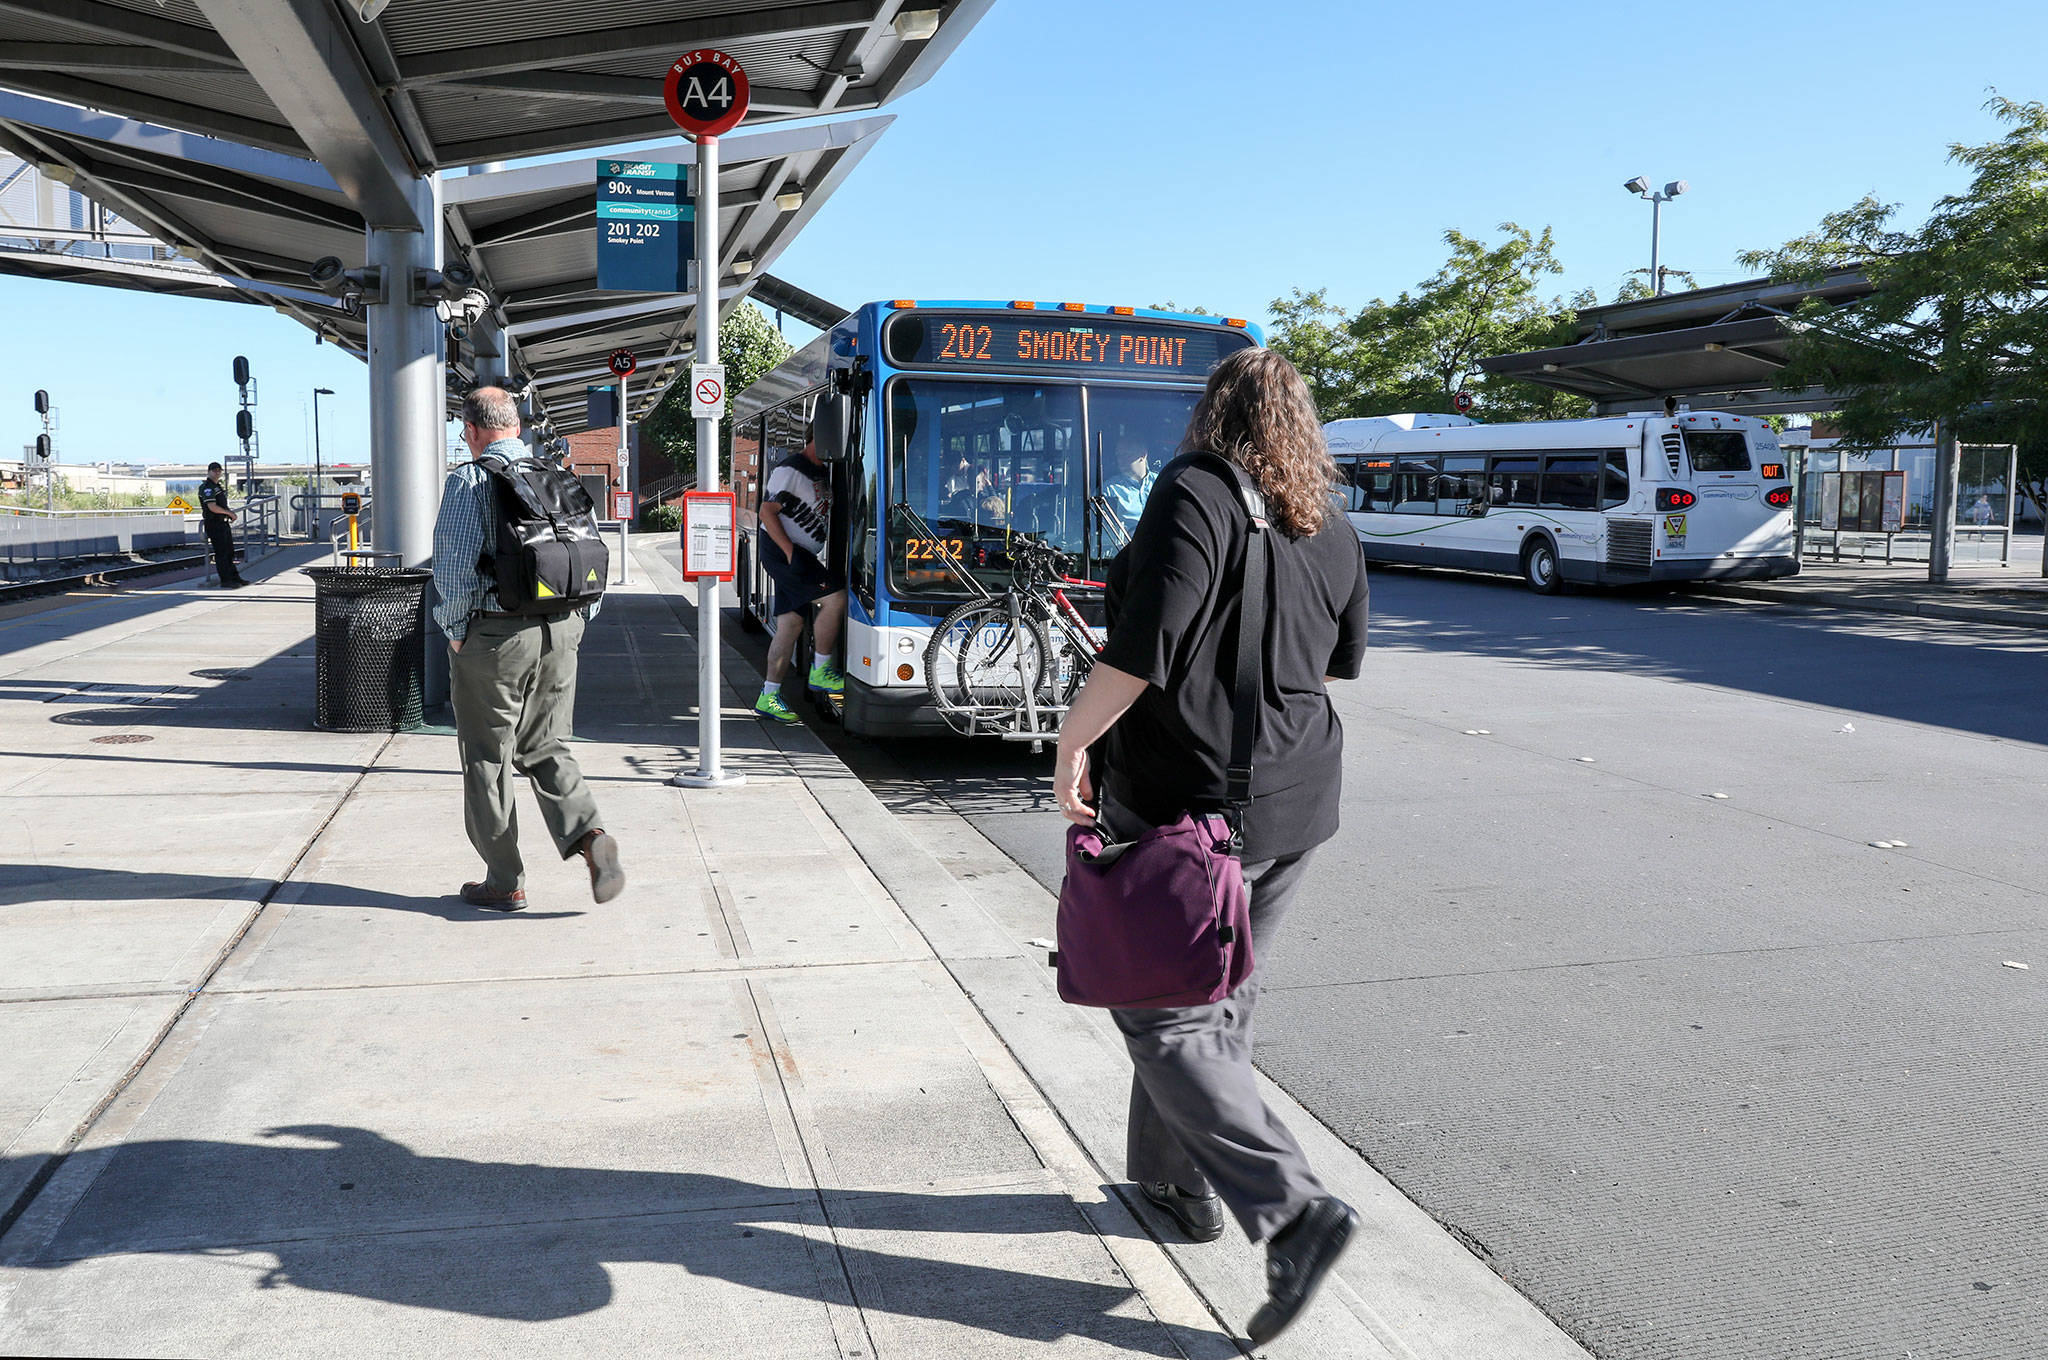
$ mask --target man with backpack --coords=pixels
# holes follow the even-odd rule
[[[526,906],[523,866],[518,849],[513,774],[531,780],[548,829],[564,860],[579,853],[587,862],[595,901],[610,902],[626,886],[615,840],[601,828],[597,807],[567,743],[573,724],[578,650],[586,622],[597,613],[609,565],[588,494],[568,471],[531,457],[521,440],[517,404],[503,388],[474,389],[463,401],[463,438],[474,460],[448,474],[434,534],[435,620],[450,641],[451,689],[463,775],[466,831],[487,868],[482,881],[462,884],[461,899],[479,908],[510,912]]]

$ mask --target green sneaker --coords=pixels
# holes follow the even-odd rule
[[[757,700],[754,710],[757,715],[785,725],[798,725],[802,722],[798,715],[784,703],[779,693],[772,694],[764,693]]]
[[[828,664],[815,664],[809,674],[809,688],[835,695],[844,693],[845,679],[842,672],[836,667]]]

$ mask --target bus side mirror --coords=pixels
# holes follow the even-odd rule
[[[851,438],[855,435],[854,401],[851,395],[829,391],[820,398],[813,416],[813,436],[817,454],[821,461],[829,463],[843,461],[849,456]]]

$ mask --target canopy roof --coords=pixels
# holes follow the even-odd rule
[[[608,376],[603,356],[623,346],[642,356],[636,411],[659,402],[695,335],[694,296],[597,291],[593,161],[504,168],[486,163],[676,135],[660,94],[661,74],[682,51],[714,45],[737,57],[750,74],[751,108],[740,134],[721,138],[722,305],[765,286],[770,305],[820,326],[838,318],[821,298],[767,278],[764,271],[886,129],[886,116],[751,133],[760,124],[875,107],[927,80],[994,0],[855,0],[802,4],[739,0],[635,0],[623,27],[616,11],[558,0],[395,0],[0,0],[0,148],[92,198],[185,260],[83,260],[57,242],[0,243],[0,271],[274,306],[340,346],[362,352],[363,323],[309,284],[308,268],[323,255],[362,265],[367,227],[423,227],[412,183],[439,170],[445,257],[474,267],[507,339],[506,363],[518,385],[532,384],[556,433],[583,425],[582,386]],[[472,328],[450,378],[465,381],[490,327]],[[692,161],[695,150],[679,141],[636,159]]]
[[[1830,409],[1839,402],[1825,391],[1785,392],[1775,386],[1802,324],[1792,313],[1810,299],[1840,307],[1873,291],[1860,270],[1843,270],[1815,284],[1785,284],[1763,279],[1587,309],[1578,316],[1579,341],[1570,345],[1484,359],[1480,365],[1488,374],[1525,381],[1587,396],[1602,414],[1651,407],[1667,396],[1729,412],[1759,414]]]

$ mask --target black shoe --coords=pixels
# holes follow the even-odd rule
[[[1140,1183],[1139,1188],[1146,1199],[1173,1218],[1187,1236],[1194,1242],[1203,1243],[1215,1241],[1223,1235],[1225,1223],[1222,1201],[1214,1194],[1192,1195],[1168,1183]]]
[[[1247,1324],[1246,1335],[1255,1346],[1265,1345],[1283,1332],[1304,1309],[1353,1236],[1358,1222],[1355,1212],[1340,1200],[1327,1196],[1314,1199],[1297,1217],[1271,1239],[1267,1248],[1268,1298]]]

